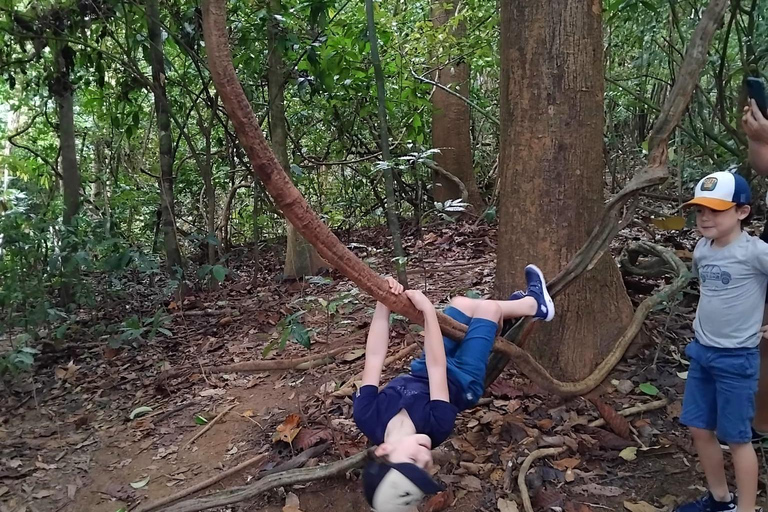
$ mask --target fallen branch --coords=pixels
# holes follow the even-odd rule
[[[309,369],[301,366],[318,360],[323,360],[331,358],[339,354],[350,350],[350,347],[338,347],[334,349],[326,352],[293,359],[260,360],[256,361],[247,361],[228,365],[204,367],[205,371],[212,374],[243,372],[243,373],[276,370]],[[161,372],[157,378],[160,381],[172,379],[182,375],[186,372],[196,370],[196,367],[182,367]]]
[[[525,512],[533,512],[533,509],[525,480],[526,475],[532,463],[536,460],[543,457],[557,455],[563,453],[568,447],[559,447],[557,448],[553,448],[539,449],[529,454],[521,466],[518,478],[518,484]]]
[[[406,357],[420,348],[419,343],[414,343],[407,346],[399,351],[395,354],[385,359],[383,366],[386,367],[392,364],[393,362],[398,361]],[[354,394],[354,384],[362,378],[362,373],[358,373],[350,379],[336,391],[330,395],[335,397],[348,396]]]
[[[259,474],[259,479],[264,478],[270,475],[298,468],[302,466],[310,459],[318,456],[322,454],[331,446],[328,442],[312,447],[304,451],[300,454],[282,463],[271,469],[264,471]]]
[[[660,409],[667,406],[670,400],[664,399],[647,403],[621,410],[616,413],[624,417]],[[606,425],[605,419],[601,418],[588,424],[589,427],[601,427]]]
[[[179,500],[209,487],[249,467],[262,462],[267,458],[269,454],[261,454],[215,476],[174,494],[165,497],[155,502],[138,509],[136,512],[149,512]]]
[[[186,448],[203,435],[211,429],[217,422],[238,404],[232,404],[226,408],[220,413],[211,421],[200,431],[196,434],[188,441],[183,445],[182,449]]]
[[[266,477],[246,486],[213,493],[203,497],[180,502],[166,509],[165,512],[196,512],[213,508],[229,505],[251,499],[264,492],[278,487],[305,483],[341,475],[352,469],[361,467],[372,452],[373,448],[355,455],[330,464],[309,468],[296,469],[274,474]]]

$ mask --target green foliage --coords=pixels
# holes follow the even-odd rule
[[[283,350],[290,339],[308,349],[311,347],[311,330],[307,329],[299,319],[306,312],[302,310],[296,312],[283,318],[276,326],[276,330],[279,335],[277,339],[270,341],[262,351],[262,357],[266,357],[277,345],[278,350]]]
[[[126,320],[117,328],[119,335],[112,337],[109,342],[109,347],[116,348],[129,344],[134,346],[143,342],[150,341],[160,334],[170,337],[172,333],[167,327],[171,321],[171,317],[167,315],[164,309],[158,309],[152,317],[144,318],[140,319],[137,315],[132,316]]]

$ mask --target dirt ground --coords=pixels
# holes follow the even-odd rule
[[[339,275],[301,283],[282,283],[276,280],[280,258],[269,254],[257,263],[246,257],[229,265],[237,272],[218,290],[197,291],[182,304],[168,303],[171,337],[159,336],[137,348],[110,350],[92,327],[130,310],[141,310],[152,290],[138,284],[126,302],[103,302],[98,310],[82,312],[83,322],[64,346],[43,348],[34,373],[5,382],[0,413],[0,512],[111,512],[135,510],[229,469],[261,453],[268,455],[262,464],[254,465],[192,497],[248,484],[266,471],[320,442],[326,449],[306,465],[327,464],[366,449],[366,442],[351,422],[351,397],[331,394],[361,370],[365,331],[373,302]],[[665,407],[630,417],[630,439],[587,424],[601,417],[587,398],[566,400],[543,393],[510,366],[477,408],[461,413],[453,438],[437,450],[437,475],[450,489],[425,505],[424,510],[481,511],[510,510],[508,500],[522,505],[517,479],[520,465],[530,452],[541,447],[565,447],[564,454],[537,460],[526,478],[535,509],[586,512],[593,510],[669,510],[678,501],[701,493],[703,481],[688,436],[678,423],[685,372],[680,353],[689,336],[695,297],[688,295],[670,310],[655,311],[647,321],[645,333],[601,389],[601,400],[615,410],[665,400]],[[483,296],[490,294],[494,273],[494,230],[463,225],[433,229],[420,241],[407,236],[414,284],[425,286],[429,298],[444,305],[450,296],[471,292]],[[307,370],[211,373],[200,368],[260,359],[263,348],[282,334],[281,319],[300,308],[305,311],[301,324],[313,330],[311,352],[317,354],[342,346],[350,349],[323,366]],[[355,470],[341,477],[272,491],[217,511],[284,511],[287,492],[296,494],[302,512],[368,511]],[[375,268],[389,261],[384,233],[371,230],[355,234],[353,250]],[[396,320],[390,354],[422,339],[418,329]],[[284,351],[270,352],[268,359],[289,359],[307,356],[305,348],[289,341]],[[235,406],[192,445],[190,439],[230,405]],[[643,298],[635,291],[649,286],[630,277],[625,281],[635,303]],[[415,352],[387,368],[388,376],[405,370]],[[173,379],[157,378],[167,368],[189,368]],[[130,420],[131,412],[146,405],[152,412]],[[617,243],[649,234],[625,231]],[[272,436],[295,436],[292,446]],[[335,301],[338,311],[331,313],[327,305]]]

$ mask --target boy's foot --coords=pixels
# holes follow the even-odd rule
[[[752,428],[752,437],[751,442],[756,448],[762,445],[766,446],[768,449],[768,434],[761,433]],[[728,443],[722,440],[718,436],[718,441],[720,445],[721,449],[726,451],[730,450]]]
[[[707,494],[695,501],[683,504],[674,509],[674,512],[719,512],[736,511],[737,509],[733,494],[730,495],[730,500],[726,502],[721,502],[714,499],[713,495],[709,491]]]
[[[533,316],[537,319],[542,319],[548,322],[554,318],[555,312],[554,303],[548,292],[543,274],[539,268],[532,264],[525,267],[525,273],[527,284],[527,290],[525,295],[534,298],[538,305],[537,311]]]

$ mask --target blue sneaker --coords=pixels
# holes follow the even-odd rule
[[[525,275],[527,283],[527,290],[525,295],[534,298],[538,304],[537,312],[533,316],[537,319],[542,319],[547,322],[551,321],[555,315],[555,310],[554,303],[548,292],[543,274],[539,268],[532,264],[525,267]]]
[[[526,297],[526,293],[525,292],[521,290],[517,290],[511,294],[507,300],[512,301],[518,300],[522,299]]]
[[[726,502],[722,502],[715,500],[711,492],[707,492],[707,494],[695,501],[681,505],[674,509],[674,512],[716,512],[737,511],[737,506],[733,494],[730,495],[730,500]]]

